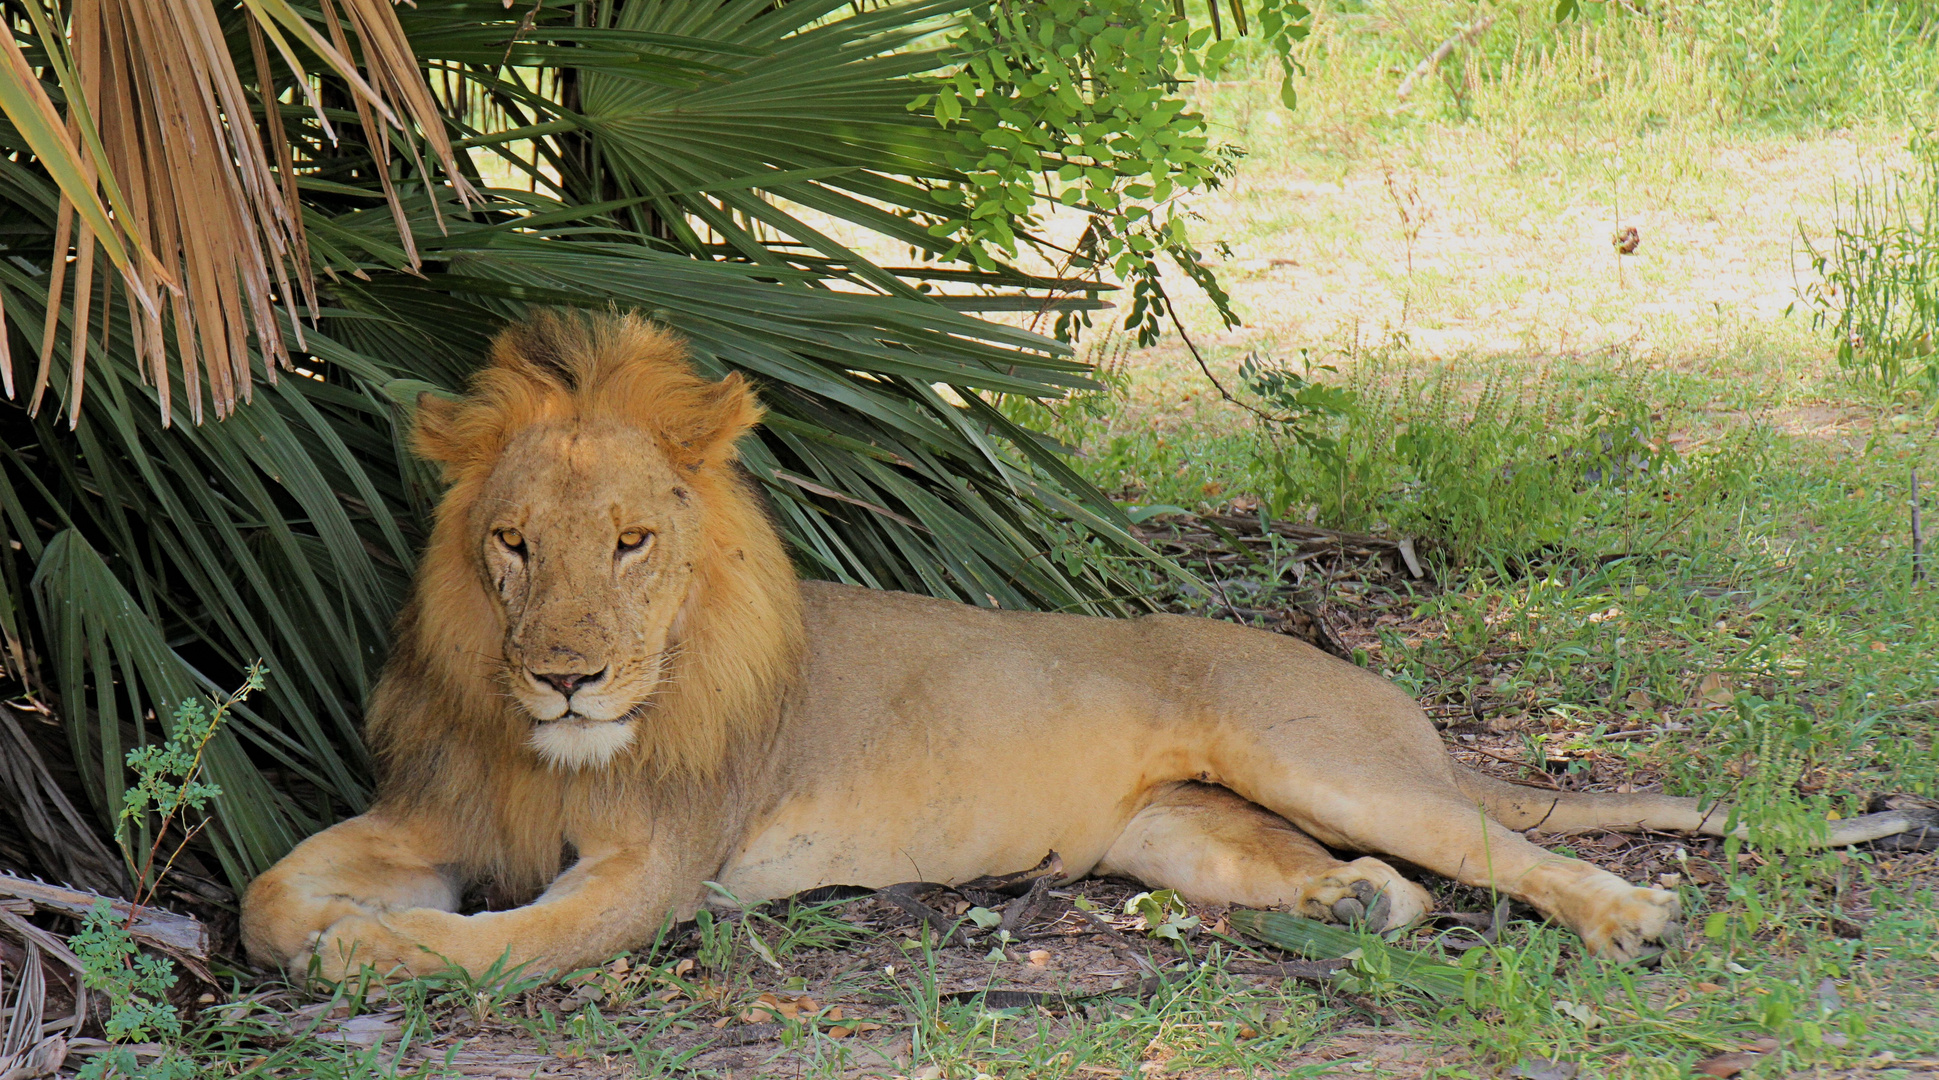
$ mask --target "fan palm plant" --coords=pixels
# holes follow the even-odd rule
[[[54,705],[49,725],[99,817],[120,806],[125,750],[158,737],[178,699],[227,687],[256,658],[269,667],[268,689],[208,746],[208,776],[224,790],[205,836],[224,876],[242,882],[314,828],[365,805],[371,781],[357,726],[437,490],[402,446],[417,395],[458,391],[496,328],[534,305],[637,309],[681,332],[701,368],[753,377],[771,411],[744,460],[767,490],[804,573],[992,605],[1112,612],[1134,604],[1145,555],[1118,510],[1067,468],[1055,446],[1006,420],[996,396],[1055,397],[1089,384],[1066,344],[1031,328],[1055,319],[1065,335],[1125,277],[1141,283],[1131,322],[1149,332],[1160,256],[1203,276],[1174,206],[1222,168],[1176,86],[1230,47],[1165,3],[786,0],[426,0],[394,10],[386,0],[242,0],[5,0],[7,68],[0,72],[0,367],[12,405],[0,407],[0,624],[8,673]],[[1039,235],[1038,205],[1049,198],[1087,215],[1079,242],[1056,249]],[[1282,59],[1304,12],[1288,0],[1263,0],[1254,17]],[[1050,255],[1047,274],[1018,269],[1029,254]]]

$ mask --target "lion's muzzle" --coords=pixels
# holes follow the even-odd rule
[[[603,767],[636,739],[636,715],[639,707],[624,691],[628,679],[616,678],[610,665],[595,672],[547,672],[521,666],[525,691],[518,696],[535,723],[528,744],[551,765],[566,768]]]
[[[579,718],[602,721],[622,719],[638,702],[629,698],[621,684],[630,680],[616,679],[609,664],[596,671],[541,671],[525,664],[519,671],[516,698],[535,721],[543,722]]]
[[[628,705],[615,706],[609,699],[613,681],[610,677],[610,665],[593,672],[571,671],[540,671],[526,665],[522,671],[524,685],[518,699],[536,721],[551,721],[571,716],[602,720],[616,719],[627,711]]]
[[[595,684],[605,679],[608,669],[604,668],[592,673],[546,672],[531,671],[528,667],[528,673],[536,680],[550,686],[555,690],[569,699],[581,685],[589,686]]]

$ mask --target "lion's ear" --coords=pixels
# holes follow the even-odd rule
[[[744,378],[738,373],[731,373],[721,381],[707,385],[692,409],[668,430],[669,454],[676,464],[692,469],[729,464],[736,459],[735,442],[759,422],[764,411]]]
[[[415,418],[411,448],[421,457],[444,464],[451,464],[463,455],[463,447],[457,433],[457,417],[461,407],[460,401],[428,391],[419,392],[415,400]]]

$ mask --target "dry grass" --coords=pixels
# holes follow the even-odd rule
[[[474,195],[457,166],[440,114],[389,4],[376,0],[343,0],[342,8],[322,0],[328,39],[282,0],[257,0],[247,21],[257,94],[248,93],[210,0],[78,0],[60,24],[30,5],[31,27],[12,25],[0,46],[0,106],[59,187],[56,237],[29,413],[37,412],[51,379],[72,264],[66,407],[70,429],[78,424],[88,361],[107,352],[113,291],[94,282],[96,245],[122,275],[129,333],[141,358],[141,375],[156,386],[163,425],[171,420],[171,363],[163,334],[171,337],[191,420],[201,422],[203,372],[218,419],[252,396],[252,333],[268,380],[292,364],[281,323],[288,322],[297,349],[304,345],[300,318],[319,311],[297,193],[296,162],[277,104],[285,92],[268,62],[270,43],[289,64],[283,81],[292,100],[308,100],[322,114],[315,87],[284,34],[287,30],[347,83],[367,139],[377,148],[380,174],[413,269],[418,261],[390,175],[388,130],[411,118],[460,198]],[[15,40],[16,33],[36,39],[48,68],[36,72]],[[0,352],[7,394],[15,390],[10,358]],[[57,116],[47,84],[57,84],[66,114]],[[102,328],[91,343],[92,315]]]
[[[1810,137],[1721,133],[1627,140],[1587,139],[1576,153],[1517,161],[1499,132],[1464,124],[1419,124],[1337,151],[1338,138],[1313,120],[1262,107],[1239,108],[1262,88],[1244,85],[1210,89],[1206,105],[1216,115],[1240,115],[1229,135],[1253,150],[1229,189],[1200,200],[1199,240],[1230,247],[1222,270],[1245,324],[1225,331],[1180,274],[1169,280],[1199,347],[1228,371],[1249,349],[1287,355],[1304,346],[1331,360],[1398,337],[1419,361],[1539,363],[1614,354],[1645,369],[1722,370],[1815,383],[1831,369],[1831,353],[1796,300],[1809,272],[1796,244],[1799,228],[1823,232],[1837,191],[1898,156],[1903,134],[1886,128]],[[1137,400],[1155,405],[1198,397],[1203,380],[1174,337],[1133,356]],[[1611,235],[1626,224],[1641,234],[1637,255],[1617,256]]]

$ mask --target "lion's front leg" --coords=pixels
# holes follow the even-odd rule
[[[242,901],[242,938],[250,958],[260,965],[302,970],[316,935],[347,918],[416,909],[455,910],[461,885],[444,867],[449,855],[442,831],[426,823],[366,814],[340,823],[305,840],[251,884]]]
[[[643,849],[623,848],[583,858],[531,904],[506,911],[461,915],[445,910],[425,909],[355,914],[334,923],[317,939],[314,949],[324,978],[337,982],[367,966],[381,975],[425,975],[455,966],[476,976],[503,962],[503,971],[523,965],[528,973],[562,972],[602,961],[647,941],[682,900],[669,875]],[[686,890],[689,905],[697,896],[701,884],[695,879]]]

